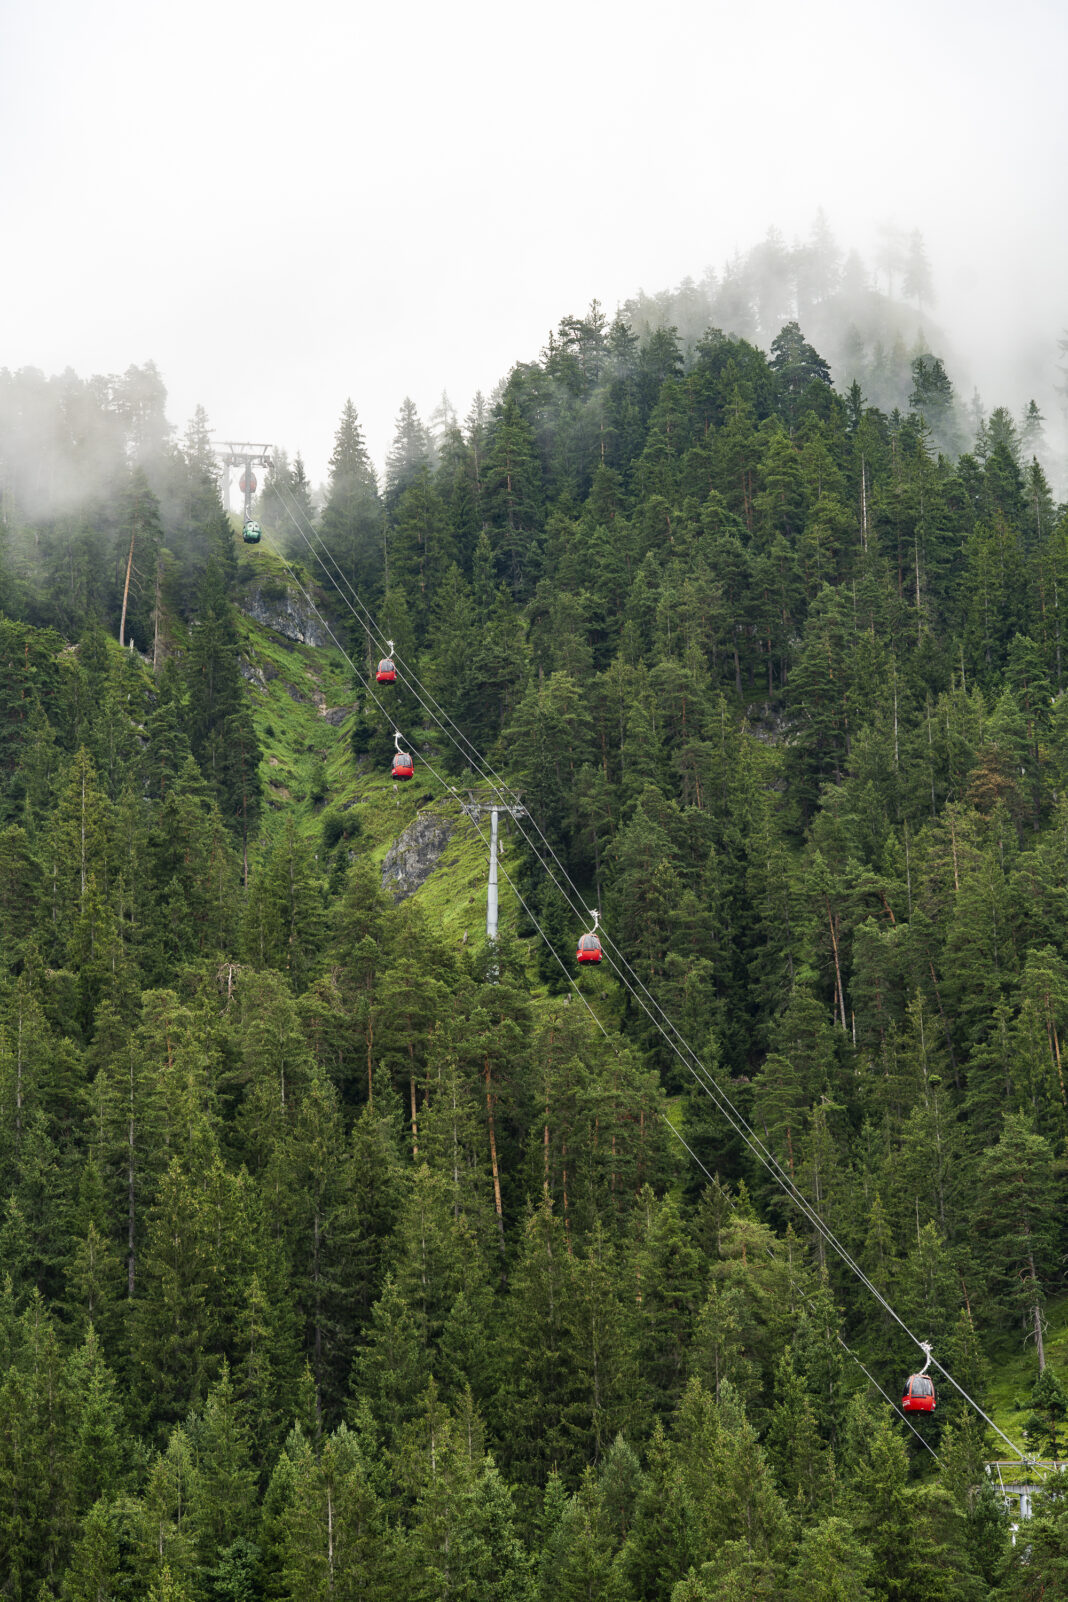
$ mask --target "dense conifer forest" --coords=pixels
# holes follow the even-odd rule
[[[868,290],[885,323],[840,327],[828,264],[812,257],[782,320],[767,250],[722,281],[570,318],[461,422],[446,399],[426,424],[406,400],[380,484],[351,401],[342,409],[323,496],[282,449],[256,506],[266,539],[250,551],[224,509],[207,417],[174,437],[161,376],[150,364],[111,379],[0,372],[0,1595],[15,1602],[249,1602],[253,1599],[951,1602],[1068,1596],[1068,1500],[1047,1491],[1016,1543],[985,1461],[1011,1455],[949,1382],[911,1432],[891,1404],[922,1359],[896,1315],[1036,1458],[1064,1455],[1068,1406],[1068,1089],[1068,514],[1050,491],[1039,410],[967,412],[939,355],[903,338],[900,307]],[[521,797],[543,834],[505,827],[501,940],[483,939],[485,856],[450,791],[487,796],[473,758],[426,719],[411,673]],[[445,818],[460,844],[399,901],[382,854],[417,816]],[[630,966],[577,970],[570,879]],[[801,1212],[717,1105],[728,1096],[808,1203]],[[409,675],[375,699],[373,665],[386,636]],[[415,753],[416,783],[390,790],[394,723]],[[813,1222],[833,1232],[884,1300],[874,1298]],[[638,1002],[642,984],[680,1031],[675,1037]],[[913,242],[911,297],[930,292]]]

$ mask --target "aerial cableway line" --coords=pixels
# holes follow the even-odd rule
[[[927,1359],[920,1374],[908,1377],[905,1393],[932,1363],[967,1403],[1022,1461],[1029,1457],[995,1422],[931,1353],[930,1344],[916,1335],[818,1213],[708,1069],[613,941],[608,952],[600,943],[596,914],[591,938],[597,942],[597,955],[587,955],[585,961],[599,961],[603,954],[625,988],[708,1099],[811,1226]],[[321,551],[309,539],[287,494],[276,486],[278,497],[293,525],[332,586],[372,642],[387,643],[386,655],[397,679],[408,689],[433,724],[451,742],[475,773],[513,806],[519,800],[423,685],[413,671],[395,657],[392,640],[387,642],[371,613],[316,534],[310,530]],[[517,829],[578,922],[589,916],[578,891],[537,822],[525,812],[539,840],[535,842],[517,819]],[[611,1037],[507,873],[501,870],[531,923],[552,954],[611,1047]],[[393,722],[381,700],[338,641],[280,551],[284,566],[379,711]],[[713,1177],[667,1115],[660,1113],[671,1132],[710,1181]],[[430,774],[463,806],[459,793],[423,759]],[[897,1412],[913,1427],[902,1409],[891,1401]],[[860,1361],[838,1337],[846,1352]],[[485,837],[476,819],[475,826],[484,841]],[[331,575],[327,559],[337,575]]]

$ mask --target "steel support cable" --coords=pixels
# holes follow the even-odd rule
[[[452,742],[481,778],[491,777],[494,787],[514,805],[519,797],[502,779],[421,682],[408,665],[397,671],[401,682],[407,686],[430,718]],[[703,1066],[669,1016],[649,990],[609,932],[603,931],[603,945],[615,951],[615,960],[611,963],[625,984],[624,969],[629,973],[633,985],[639,988],[658,1017],[661,1025],[678,1038],[700,1071]],[[563,885],[545,862],[540,863],[575,917],[581,921],[588,910],[551,843],[545,835],[536,818],[528,814],[530,823],[563,880]],[[371,637],[381,636],[381,630],[364,602],[315,530],[310,533],[325,553],[338,577],[351,593],[355,607],[335,581],[334,587],[357,621],[361,622]],[[325,561],[302,528],[295,509],[283,492],[279,492],[288,515],[309,550],[329,577]],[[525,842],[539,858],[539,847],[531,839],[519,817],[513,821]],[[420,691],[424,692],[440,716],[427,704]]]
[[[499,870],[540,937],[561,969],[565,979],[579,999],[611,1050],[616,1053],[618,1048],[585,994],[580,988],[502,864]],[[915,1428],[897,1404],[870,1374],[857,1355],[836,1331],[836,1340],[888,1403],[893,1408],[926,1448],[939,1461],[933,1448]],[[666,1113],[660,1111],[658,1115],[711,1185],[717,1181],[705,1164]],[[434,778],[454,795],[458,794],[423,757],[422,761]],[[317,611],[336,647],[355,672],[355,666]],[[483,843],[488,842],[476,816],[472,821]],[[289,568],[295,582],[314,610],[314,603]],[[775,1254],[766,1243],[764,1249],[769,1260],[775,1261]],[[735,1201],[724,1193],[732,1212],[737,1212]],[[385,711],[377,696],[368,689],[379,710]],[[802,1301],[811,1300],[809,1296],[802,1295]]]
[[[501,863],[500,872],[542,940],[560,967],[566,979],[615,1054],[617,1049],[603,1022],[581,990],[505,868]],[[337,639],[330,627],[280,551],[275,547],[276,551],[293,581],[319,619],[334,645],[354,673],[359,674],[351,658]],[[667,1115],[660,1110],[660,1117],[710,1183],[714,1183],[714,1177]],[[439,774],[425,757],[421,755],[421,762],[440,785],[459,800],[460,796],[453,786]],[[489,840],[475,816],[472,821],[482,843],[488,846]],[[368,684],[367,691],[389,722],[387,710]]]
[[[505,867],[501,863],[500,872],[538,934],[553,956],[568,983],[582,1002],[612,1050],[616,1049],[611,1036],[554,947]],[[311,596],[301,583],[282,553],[275,547],[277,554],[300,592],[319,619],[334,645],[354,673],[358,675],[358,669],[316,606]],[[714,1182],[712,1175],[666,1114],[661,1112],[660,1116],[710,1182]],[[454,787],[436,771],[425,755],[421,755],[422,764],[442,788],[458,800],[462,799]],[[393,721],[380,698],[367,684],[367,693],[389,723]],[[477,833],[484,844],[490,843],[477,818],[472,819]]]
[[[610,1049],[615,1053],[617,1048],[603,1023],[565,964],[502,864],[500,870],[506,882],[542,940],[553,956],[568,983],[580,1000],[604,1038]],[[933,1448],[913,1425],[898,1405],[870,1374],[859,1358],[836,1331],[838,1342],[888,1403],[893,1408],[940,1465],[940,1460]],[[714,1177],[692,1147],[666,1113],[660,1110],[658,1115],[695,1164],[710,1183],[715,1183]],[[354,673],[358,671],[348,654],[340,644],[325,620],[283,556],[278,553],[294,582],[323,625],[334,644]],[[460,799],[455,788],[439,775],[430,763],[423,757],[423,764],[439,784],[456,798]],[[376,693],[367,685],[368,693],[385,717],[386,710]],[[489,844],[476,816],[472,821],[483,844]],[[770,1246],[765,1245],[765,1251],[769,1258],[774,1259]],[[728,1196],[727,1200],[732,1210],[736,1211],[734,1202]],[[626,976],[620,973],[621,980],[627,985]],[[865,1278],[865,1282],[874,1292],[874,1288]],[[669,1040],[669,1044],[677,1053],[677,1049]],[[708,1087],[701,1084],[708,1094]],[[635,996],[635,1000],[641,1001],[640,997]],[[744,1130],[738,1130],[744,1137]],[[813,1216],[819,1225],[818,1217]]]
[[[906,1425],[931,1454],[941,1469],[942,1462],[934,1448],[915,1426],[897,1402],[893,1400],[874,1377],[870,1373],[858,1355],[849,1347],[840,1334],[836,1334],[836,1338],[843,1349],[854,1361],[870,1382],[897,1413]]]
[[[518,796],[502,779],[406,664],[398,670],[398,677],[410,690],[429,717],[452,742],[481,779],[489,776],[493,787],[512,804],[517,804]],[[541,865],[573,914],[581,921],[588,909],[552,845],[534,817],[528,813],[530,823],[563,880],[563,886],[543,859]],[[603,944],[615,951],[614,966],[625,984],[624,968],[644,995],[663,1026],[677,1036],[700,1069],[700,1062],[665,1011],[608,932],[604,931]],[[334,587],[353,615],[372,636],[381,636],[381,630],[365,604],[319,536],[311,529],[312,536],[322,548],[339,579],[352,594],[355,607],[335,581]],[[329,578],[326,563],[302,528],[295,509],[281,490],[279,494],[292,523]],[[514,823],[526,843],[539,858],[539,847],[530,837],[520,817]],[[420,691],[424,692],[440,716],[427,703]]]
[[[309,534],[303,529],[295,507],[282,489],[275,489],[291,521],[313,557],[323,569],[336,591],[378,649],[385,638],[378,624],[348,577],[343,571],[321,537],[312,527]],[[409,666],[402,671],[398,668],[397,677],[412,693],[431,719],[452,742],[463,757],[483,779],[489,774],[502,794],[515,801],[515,794],[495,773],[476,748]],[[326,563],[334,570],[337,578],[332,577]],[[345,594],[345,589],[351,593],[351,601]],[[312,540],[322,549],[318,551]]]
[[[909,1338],[923,1351],[925,1345],[912,1331],[814,1209],[775,1156],[767,1148],[724,1091],[714,1081],[691,1047],[654,997],[650,994],[638,975],[633,976],[648,999],[647,1003],[623,970],[623,964],[630,970],[630,965],[620,952],[622,963],[610,959],[610,964],[628,991],[663,1037],[665,1041],[725,1119],[790,1198],[815,1229]],[[968,1403],[1022,1460],[1026,1455],[989,1416],[941,1364],[934,1360],[940,1371]],[[359,673],[347,652],[343,649],[315,606],[314,601],[298,580],[282,553],[278,551],[279,556],[293,580],[318,617],[337,648],[358,678]],[[549,948],[577,993],[582,996],[573,978],[568,972],[561,959],[509,877],[503,869],[505,878],[540,936]],[[440,722],[415,689],[411,691],[423,709],[466,757],[457,740]],[[355,595],[364,617],[363,626],[372,634],[380,634],[379,629],[361,599]],[[578,893],[539,827],[538,834],[545,843],[562,875],[578,900]],[[459,800],[461,799],[456,789],[439,775],[424,757],[423,761],[428,770],[440,784]],[[708,1172],[667,1117],[661,1114],[665,1121],[708,1177]],[[492,771],[470,741],[458,731],[481,769]],[[542,866],[573,912],[577,910],[546,864],[542,861]],[[366,691],[387,720],[392,721],[385,707],[368,683]],[[287,504],[286,509],[296,528],[315,555],[314,549],[304,534],[294,513]],[[610,1040],[604,1027],[583,995],[583,1000],[605,1037]],[[357,621],[361,621],[358,613],[342,592],[337,590]],[[667,1032],[669,1028],[685,1048],[683,1052]],[[487,839],[475,819],[475,827],[485,844]],[[529,838],[520,827],[524,840],[536,850]],[[510,796],[515,794],[506,787],[502,787],[503,793]],[[320,566],[326,567],[320,558]],[[618,951],[613,940],[612,945]]]
[[[817,1213],[774,1155],[768,1149],[722,1089],[716,1083],[670,1018],[633,969],[609,935],[605,940],[618,954],[618,960],[613,960],[609,952],[610,964],[631,995],[662,1035],[666,1042],[725,1119],[782,1188],[815,1229],[915,1344],[923,1350],[923,1343],[911,1330]],[[514,793],[501,782],[490,766],[462,732],[457,731],[468,750],[464,751],[459,742],[441,722],[414,686],[408,686],[423,709],[451,740],[467,761],[474,757],[476,768],[483,777],[486,771],[497,781],[502,793],[514,798]],[[551,845],[546,839],[535,819],[530,820],[551,855],[556,866],[575,897],[575,903],[545,863],[541,863],[557,889],[577,917],[585,911],[577,892]],[[940,1371],[996,1433],[1021,1457],[1025,1455],[946,1370],[935,1360]],[[377,624],[357,593],[331,556],[331,561],[336,571],[353,594],[363,616],[363,625],[372,637],[381,633]],[[283,502],[292,521],[314,557],[315,549],[302,529],[293,509],[282,495]],[[547,939],[521,897],[517,897],[542,938]],[[342,591],[337,591],[359,623],[362,619]],[[537,849],[517,819],[517,826],[524,839],[537,853]],[[382,712],[386,714],[381,702],[368,685],[368,693]],[[647,1000],[642,997],[624,971],[624,966],[628,969]],[[434,772],[435,777],[456,796],[455,789]],[[563,964],[554,947],[546,940],[556,959],[563,969]],[[668,1030],[681,1042],[685,1052],[669,1037]],[[342,652],[353,671],[358,672],[347,653]],[[506,880],[517,895],[509,877],[505,874]],[[319,557],[320,565],[327,571],[325,562]],[[402,682],[407,682],[405,675],[401,673]],[[302,589],[313,608],[314,604]],[[412,677],[418,685],[418,678],[413,674]],[[568,974],[569,982],[575,983]]]
[[[913,1332],[819,1215],[780,1164],[713,1080],[701,1064],[690,1064],[665,1033],[664,1037],[726,1119],[777,1181],[801,1212],[911,1340],[923,1350],[925,1345]],[[1022,1460],[1027,1456],[937,1360],[932,1358],[938,1368],[973,1409],[1006,1443]],[[631,992],[653,1022],[658,1022],[629,985]]]
[[[540,936],[611,1049],[615,1054],[617,1047],[597,1014],[558,954],[502,865],[501,872]],[[837,1342],[913,1434],[942,1468],[941,1460],[931,1443],[918,1431],[901,1407],[885,1390],[871,1374],[859,1357],[836,1330]],[[659,1111],[659,1116],[711,1185],[717,1180],[665,1112]],[[720,1188],[732,1212],[737,1213],[735,1201]],[[764,1247],[765,1254],[773,1263],[776,1259],[771,1247],[765,1242]],[[802,1293],[800,1299],[803,1303],[811,1300],[813,1296]],[[485,844],[486,837],[476,821],[475,826]]]

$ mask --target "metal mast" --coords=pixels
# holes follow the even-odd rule
[[[498,870],[497,861],[498,839],[498,818],[501,813],[514,818],[527,816],[526,808],[521,805],[505,805],[498,803],[480,803],[473,800],[463,806],[463,812],[477,821],[488,811],[491,823],[489,853],[489,870],[487,896],[486,932],[488,941],[495,942],[498,936]]]

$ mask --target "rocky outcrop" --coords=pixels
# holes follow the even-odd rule
[[[266,692],[268,683],[267,678],[261,668],[243,659],[239,659],[239,670],[243,678],[258,690]]]
[[[387,853],[382,865],[382,888],[391,890],[395,901],[400,902],[415,892],[426,881],[437,866],[454,831],[454,820],[429,811],[421,811]]]
[[[257,623],[271,630],[286,640],[315,647],[325,647],[331,643],[327,630],[310,605],[300,593],[276,581],[265,580],[251,583],[238,600],[239,609]]]
[[[327,723],[335,727],[341,726],[355,709],[353,705],[334,708],[327,708],[322,711],[322,716]]]

